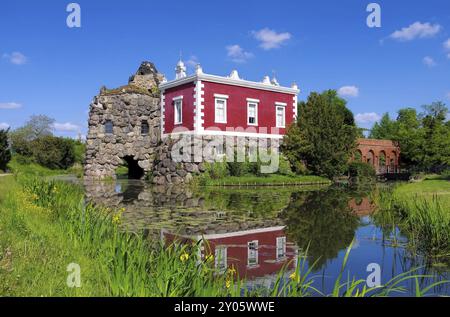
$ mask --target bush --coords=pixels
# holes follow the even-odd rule
[[[73,165],[75,161],[75,153],[73,141],[65,138],[50,136],[43,136],[32,141],[33,156],[34,156],[37,163],[48,168],[53,169],[66,169]]]
[[[228,171],[228,167],[227,163],[223,162],[214,162],[212,163],[207,163],[207,172],[209,175],[211,179],[220,179],[225,177],[228,176],[229,172]]]
[[[0,170],[1,170],[5,171],[8,163],[11,159],[11,153],[9,148],[8,139],[8,130],[0,130]]]
[[[351,162],[348,166],[348,172],[350,179],[351,183],[356,183],[374,181],[376,176],[376,172],[372,165],[362,162]]]
[[[290,162],[288,161],[286,157],[281,154],[279,156],[279,165],[278,174],[284,175],[293,176],[294,174],[291,167]]]

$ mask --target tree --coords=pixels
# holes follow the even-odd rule
[[[75,161],[75,154],[74,145],[72,141],[64,138],[47,135],[38,138],[32,141],[33,155],[37,163],[43,166],[47,167],[51,169],[66,169],[73,165]]]
[[[422,148],[422,156],[421,160],[422,166],[425,170],[433,172],[440,172],[450,166],[450,130],[445,122],[448,109],[443,102],[433,102],[432,104],[423,106],[425,111],[421,114],[422,120],[423,137]]]
[[[9,129],[7,130],[0,130],[0,170],[1,170],[5,171],[7,167],[8,162],[11,160],[11,154],[8,142],[8,135]]]
[[[299,166],[305,164],[308,170],[318,175],[325,176],[332,178],[343,174],[346,169],[347,165],[352,153],[356,147],[356,140],[358,133],[351,111],[346,106],[346,101],[339,97],[335,90],[329,90],[320,94],[315,92],[311,93],[306,102],[300,102],[298,106],[299,111],[298,120],[288,127],[281,149],[290,162],[295,171],[299,173]]]
[[[55,120],[44,115],[33,115],[25,124],[24,126],[17,129],[10,133],[11,144],[13,152],[27,157],[32,155],[31,143],[30,142],[40,137],[52,135],[52,127],[55,121]]]
[[[382,117],[379,123],[377,121],[374,125],[371,131],[369,136],[370,138],[379,139],[391,139],[395,132],[395,121],[391,120],[391,119],[388,113],[385,113]]]

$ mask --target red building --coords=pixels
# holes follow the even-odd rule
[[[203,73],[202,68],[198,64],[194,75],[186,76],[186,69],[182,61],[178,61],[175,80],[162,82],[159,87],[161,91],[161,119],[162,135],[185,133],[200,135],[217,135],[274,138],[281,138],[285,132],[285,128],[295,119],[297,112],[297,96],[299,92],[296,83],[289,87],[281,87],[274,77],[271,81],[267,75],[262,82],[255,82],[241,79],[235,70],[227,77],[216,76]]]
[[[284,265],[288,264],[288,270],[294,269],[296,265],[297,253],[298,253],[297,246],[287,241],[283,226],[263,228],[234,232],[201,235],[197,236],[181,236],[162,230],[162,238],[168,243],[177,240],[182,242],[191,241],[202,241],[202,253],[200,256],[203,260],[206,255],[210,254],[214,255],[215,267],[223,272],[229,267],[234,267],[237,271],[240,277],[244,277],[251,280],[264,277],[273,277],[282,269]]]

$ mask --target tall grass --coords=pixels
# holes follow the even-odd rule
[[[409,244],[418,250],[435,257],[450,257],[450,211],[445,204],[443,204],[440,197],[436,195],[427,198],[427,197],[417,195],[413,196],[403,194],[391,189],[381,191],[379,197],[379,209],[377,217],[385,224],[396,224],[400,229],[409,239]]]
[[[323,294],[314,287],[313,264],[307,267],[307,255],[301,255],[293,272],[287,276],[287,264],[277,275],[275,284],[271,289],[249,288],[245,280],[237,276],[236,270],[232,267],[221,273],[214,268],[214,260],[212,256],[201,258],[197,257],[201,247],[199,243],[167,245],[161,241],[151,241],[139,234],[123,232],[120,228],[122,210],[114,210],[85,203],[81,187],[71,184],[21,175],[17,179],[19,183],[12,182],[6,198],[0,202],[0,280],[0,295],[65,296],[205,296],[361,296],[387,296],[393,291],[402,291],[397,284],[407,279],[419,277],[406,273],[379,289],[367,289],[364,281],[353,278],[343,282],[343,274],[349,257],[351,245],[347,251],[342,268],[331,294]],[[71,289],[66,286],[66,266],[72,262],[80,264],[81,269],[82,287]],[[417,290],[417,295],[423,296],[429,289]]]

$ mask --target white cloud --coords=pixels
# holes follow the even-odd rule
[[[22,105],[18,103],[14,102],[8,102],[4,103],[0,103],[0,109],[17,109],[22,107]]]
[[[22,65],[27,63],[28,59],[25,55],[19,52],[13,52],[10,54],[6,53],[2,55],[2,58],[6,59],[11,63],[17,65]]]
[[[441,31],[441,27],[438,23],[433,25],[427,22],[427,23],[416,22],[408,26],[396,31],[390,35],[390,38],[401,41],[408,41],[413,40],[417,38],[427,38],[432,37]]]
[[[5,130],[9,128],[10,126],[8,123],[0,122],[0,130]]]
[[[344,86],[338,89],[338,94],[343,97],[358,97],[359,93],[359,88],[355,86]]]
[[[426,66],[431,67],[433,67],[437,65],[433,58],[432,58],[428,56],[427,56],[423,58],[423,62]]]
[[[77,132],[81,129],[80,128],[79,126],[69,122],[65,122],[67,123],[55,123],[54,122],[53,127],[56,131],[65,132]]]
[[[255,38],[256,39],[261,42],[259,46],[265,50],[268,50],[280,47],[283,44],[293,36],[290,33],[286,32],[282,33],[278,33],[274,30],[272,30],[268,28],[265,28],[258,31],[253,31],[252,33]]]
[[[382,118],[381,117],[379,114],[372,112],[368,113],[358,113],[355,117],[355,121],[362,124],[367,123],[373,123],[378,121]]]
[[[186,61],[186,65],[192,68],[195,68],[196,65],[199,64],[198,58],[194,55],[191,55],[189,59],[189,60]]]
[[[450,38],[444,42],[443,45],[445,49],[450,51]]]
[[[238,45],[230,45],[226,47],[227,52],[227,56],[230,57],[233,62],[239,63],[243,63],[245,62],[254,56],[252,53],[246,51]]]

